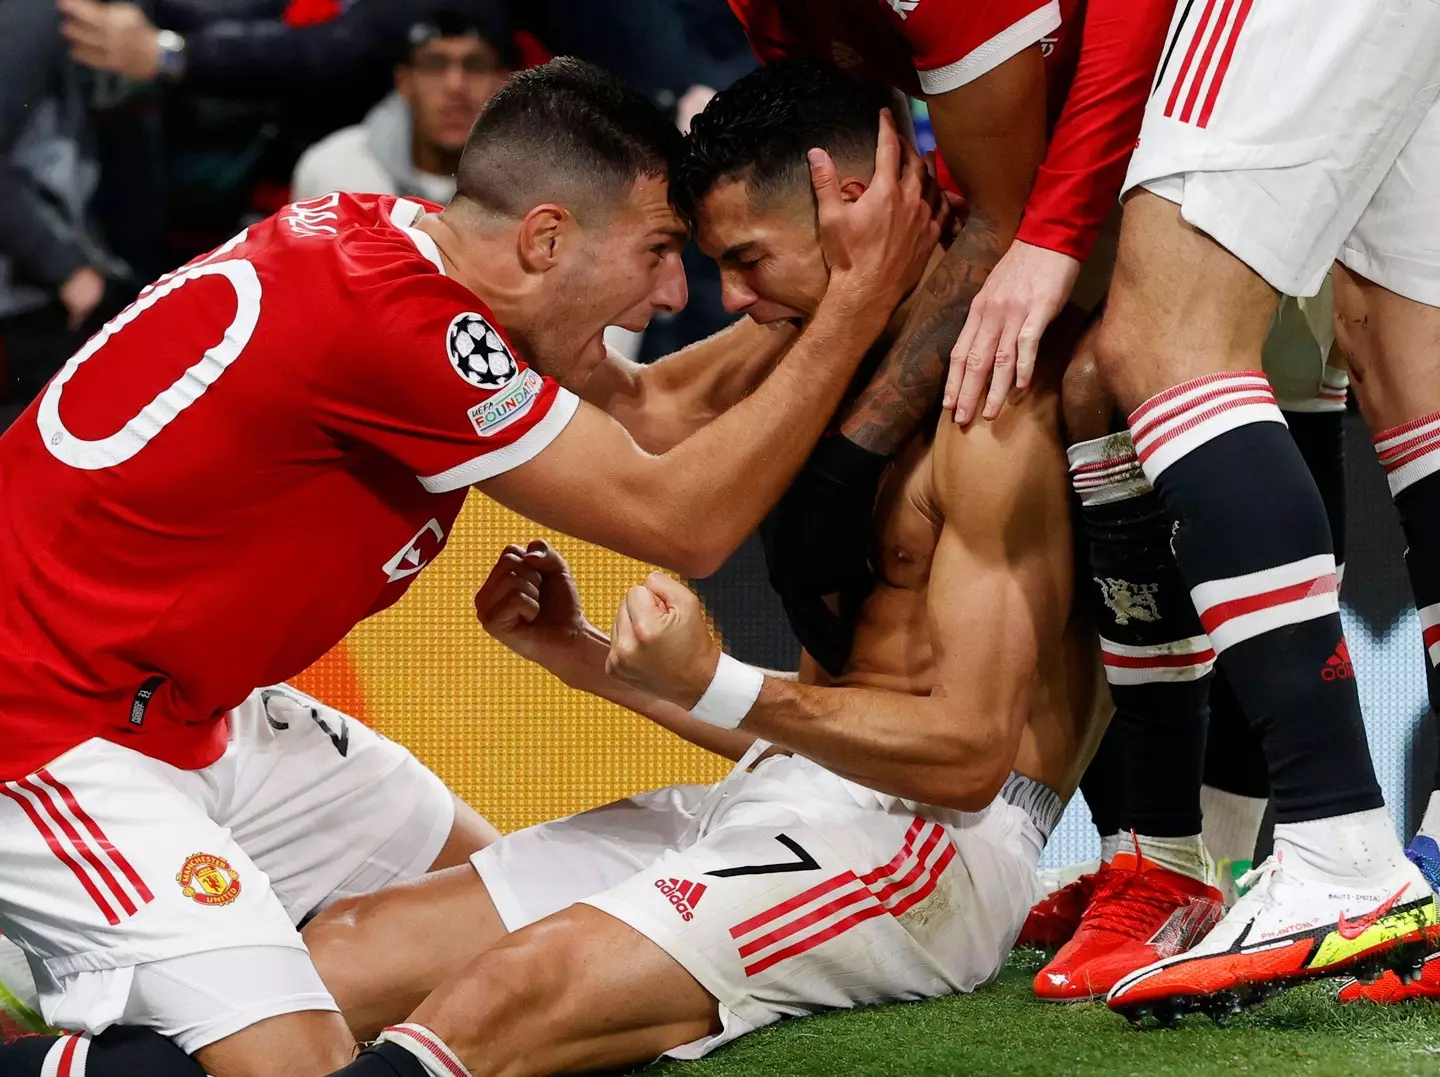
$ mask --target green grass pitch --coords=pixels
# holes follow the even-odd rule
[[[1028,988],[1045,955],[1018,950],[998,981],[971,995],[920,1003],[862,1009],[784,1023],[751,1035],[697,1063],[657,1063],[636,1072],[644,1077],[999,1077],[1211,1077],[1254,1074],[1258,1077],[1411,1077],[1440,1076],[1440,1004],[1410,1003],[1400,1007],[1340,1006],[1334,1002],[1338,980],[1300,987],[1233,1019],[1222,1030],[1204,1016],[1189,1016],[1170,1029],[1134,1029],[1100,1004],[1048,1005],[1034,1001]]]

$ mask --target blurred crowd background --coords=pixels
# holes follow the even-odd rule
[[[726,0],[141,0],[0,0],[0,430],[10,423],[84,340],[156,276],[217,245],[292,200],[339,190],[397,193],[445,202],[453,192],[453,169],[475,115],[513,71],[565,53],[605,66],[649,95],[682,129],[713,93],[749,70],[755,62]],[[705,259],[687,257],[692,299],[689,307],[628,344],[643,360],[663,355],[724,325],[717,277]]]

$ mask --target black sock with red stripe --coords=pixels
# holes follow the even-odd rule
[[[204,1069],[170,1040],[149,1029],[116,1026],[95,1037],[85,1034],[69,1034],[58,1036],[26,1036],[0,1045],[0,1074],[4,1077],[155,1077],[206,1077]]]
[[[1405,560],[1421,624],[1432,715],[1440,714],[1440,635],[1440,412],[1379,433],[1373,440],[1386,474],[1408,544]],[[1437,767],[1432,792],[1440,789],[1440,753],[1437,753]],[[1427,813],[1426,830],[1438,829],[1439,820]]]
[[[395,1043],[379,1042],[365,1047],[351,1063],[327,1077],[430,1077],[430,1072],[420,1059]]]
[[[1117,709],[1110,737],[1118,738],[1124,757],[1125,793],[1121,829],[1159,838],[1198,836],[1201,828],[1200,790],[1208,710],[1207,700],[1214,658],[1170,548],[1171,521],[1143,473],[1128,434],[1121,433],[1073,446],[1069,451],[1072,482],[1082,502],[1081,514],[1088,547],[1092,603],[1100,633],[1107,678]]]
[[[1161,393],[1131,413],[1130,426],[1140,459],[1178,527],[1172,544],[1201,620],[1247,716],[1264,742],[1277,824],[1300,823],[1384,807],[1371,760],[1339,614],[1338,590],[1329,524],[1316,485],[1285,426],[1267,379],[1259,371],[1205,376]]]

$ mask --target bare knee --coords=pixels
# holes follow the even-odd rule
[[[314,917],[303,929],[302,936],[310,952],[312,961],[327,987],[335,994],[337,981],[343,979],[343,973],[351,963],[346,960],[346,955],[353,952],[363,938],[368,904],[366,894],[339,899]]]
[[[195,1051],[193,1057],[211,1077],[323,1077],[347,1065],[353,1056],[354,1042],[339,1013],[313,1010],[291,1013],[263,1020],[221,1040]]]
[[[1095,347],[1099,332],[1098,323],[1086,332],[1066,369],[1062,384],[1062,408],[1068,442],[1072,444],[1099,438],[1109,434],[1116,402],[1101,373]]]
[[[416,1013],[416,1019],[444,1036],[458,1036],[463,1040],[466,1031],[473,1027],[514,1027],[514,1022],[545,1026],[560,1024],[577,1008],[577,997],[583,994],[586,936],[575,923],[563,916],[549,918],[502,939],[479,956],[453,981],[429,997]]]

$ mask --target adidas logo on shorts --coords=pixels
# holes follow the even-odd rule
[[[688,880],[672,879],[657,879],[654,884],[657,889],[666,896],[685,922],[693,920],[693,910],[698,904],[707,889],[707,884],[695,884]]]

